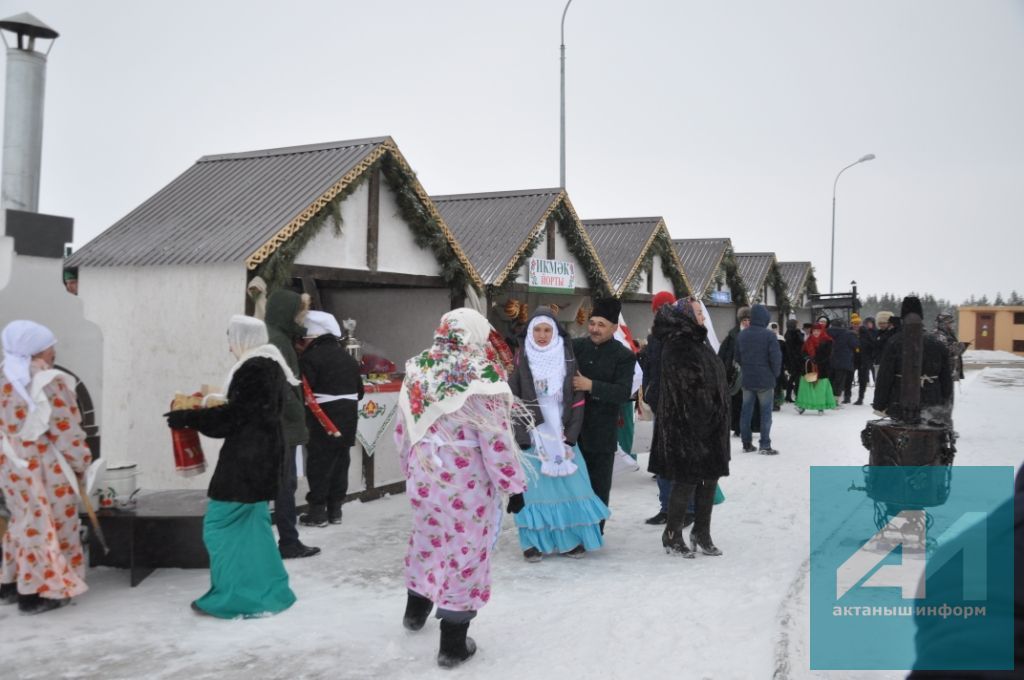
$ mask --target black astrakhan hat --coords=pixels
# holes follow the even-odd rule
[[[619,320],[621,309],[621,302],[615,298],[600,298],[594,300],[594,305],[590,315],[592,317],[600,317],[606,319],[612,323],[617,324]]]

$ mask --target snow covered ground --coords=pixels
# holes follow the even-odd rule
[[[216,678],[226,680],[268,678],[576,678],[855,679],[904,677],[902,672],[813,672],[809,670],[807,587],[809,465],[862,465],[868,457],[858,437],[870,408],[851,406],[823,415],[797,415],[789,405],[776,415],[772,441],[781,452],[776,458],[743,453],[734,439],[732,475],[721,482],[728,500],[716,508],[711,529],[724,557],[687,560],[665,555],[660,546],[661,529],[642,522],[657,510],[655,485],[646,472],[624,473],[615,479],[606,548],[579,561],[557,557],[533,565],[523,562],[511,521],[506,522],[494,560],[494,596],[470,628],[480,648],[476,657],[459,670],[443,672],[435,666],[439,624],[433,618],[421,633],[407,633],[400,624],[405,598],[401,568],[408,528],[408,506],[403,496],[346,505],[344,525],[302,532],[303,541],[324,547],[322,556],[286,563],[299,602],[273,619],[224,622],[194,615],[187,605],[209,585],[206,570],[158,570],[136,588],[129,588],[127,572],[104,568],[89,571],[90,591],[67,608],[35,617],[18,615],[15,607],[0,607],[0,676],[7,678]],[[972,372],[957,391],[956,428],[961,434],[957,464],[1020,466],[1018,417],[1024,410],[1024,369],[988,368]]]
[[[963,353],[963,360],[965,365],[973,365],[978,366],[1000,364],[1024,364],[1024,357],[1010,352],[990,350],[969,350]]]

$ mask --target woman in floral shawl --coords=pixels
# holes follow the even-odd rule
[[[521,410],[511,393],[504,370],[488,340],[490,325],[481,314],[463,307],[443,315],[432,346],[406,363],[406,374],[399,400],[402,417],[394,432],[407,482],[407,495],[413,511],[413,529],[405,562],[408,601],[403,624],[410,630],[422,629],[435,603],[441,629],[438,663],[443,667],[454,667],[474,654],[477,646],[466,635],[470,621],[491,596],[490,555],[497,537],[501,515],[500,493],[511,494],[509,512],[519,512],[526,483],[513,431],[513,412]]]

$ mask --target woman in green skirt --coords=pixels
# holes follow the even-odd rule
[[[279,471],[285,450],[281,427],[281,413],[286,382],[293,385],[299,384],[278,350],[269,344],[265,324],[258,319],[237,315],[231,318],[228,330],[229,347],[238,361],[228,374],[226,403],[208,408],[171,411],[167,416],[170,427],[175,429],[192,428],[207,436],[225,439],[208,491],[209,501],[204,520],[203,537],[211,562],[211,587],[207,593],[192,603],[192,608],[198,612],[225,619],[267,616],[287,609],[295,600],[272,530],[268,502],[276,497]]]
[[[816,410],[821,414],[824,410],[837,408],[830,381],[827,377],[830,373],[830,364],[832,341],[823,324],[819,322],[813,325],[811,334],[802,346],[808,369],[800,380],[795,407],[801,415],[807,410]],[[816,374],[817,380],[807,380],[811,374]]]

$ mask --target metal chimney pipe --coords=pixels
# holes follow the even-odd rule
[[[24,13],[0,21],[0,29],[17,34],[14,45],[7,45],[6,85],[2,165],[2,177],[0,181],[0,209],[12,209],[38,213],[41,164],[43,117],[47,53],[35,50],[37,38],[54,40],[59,34],[30,14]]]

